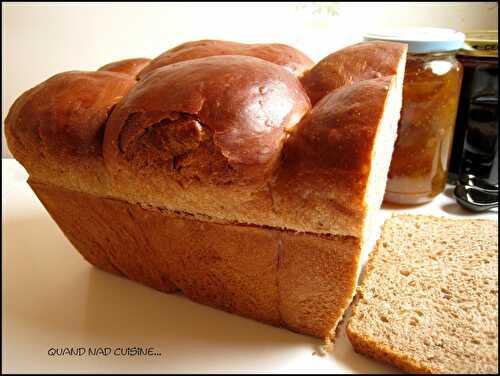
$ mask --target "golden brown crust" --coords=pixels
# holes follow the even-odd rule
[[[120,99],[127,94],[136,81],[126,75],[109,72],[91,72],[72,71],[58,74],[23,94],[16,101],[10,110],[5,122],[5,129],[10,149],[16,158],[21,159],[28,154],[46,154],[59,159],[63,162],[68,159],[72,160],[82,158],[93,158],[101,156],[104,127],[109,114]]]
[[[131,165],[154,174],[158,174],[158,165],[177,158],[176,162],[192,157],[187,166],[196,178],[205,181],[215,173],[221,175],[221,183],[225,184],[229,181],[248,184],[254,181],[265,181],[273,171],[280,155],[286,129],[294,125],[310,108],[310,103],[299,82],[294,76],[278,66],[253,57],[241,56],[215,56],[186,61],[153,72],[140,82],[116,108],[108,121],[104,142],[104,154],[107,165],[112,169],[128,161]],[[149,140],[152,131],[156,135]],[[214,166],[206,164],[212,160]],[[211,153],[203,153],[208,148]]]
[[[161,54],[139,73],[139,79],[143,78],[149,73],[158,68],[168,65],[183,61],[213,56],[228,55],[239,55],[256,57],[281,66],[298,77],[313,66],[313,61],[299,50],[284,44],[246,44],[227,41],[215,40],[201,40],[181,44]]]
[[[345,221],[337,224],[339,228],[349,228],[353,234],[361,230],[366,209],[363,202],[372,160],[374,143],[382,118],[389,91],[394,84],[394,76],[371,80],[361,81],[332,92],[320,101],[315,106],[292,131],[283,151],[284,159],[278,174],[273,190],[276,196],[275,207],[284,217],[299,213],[304,222],[314,224],[314,228],[321,228],[334,218]],[[302,211],[288,210],[291,208],[303,208]]]
[[[402,55],[406,53],[407,46],[404,44],[380,41],[363,42],[345,48],[331,54],[324,58],[311,69],[302,76],[301,81],[313,105],[331,91],[343,86],[359,81],[395,75]]]
[[[126,74],[135,78],[137,77],[138,73],[142,71],[152,60],[148,58],[133,58],[131,59],[127,59],[114,62],[105,65],[99,68],[98,71],[106,71]]]
[[[315,176],[325,177],[329,185],[336,181],[341,181],[347,185],[340,190],[344,190],[348,187],[354,188],[353,196],[357,196],[358,191],[363,187],[370,168],[371,152],[378,127],[383,114],[384,106],[389,90],[394,85],[394,75],[377,79],[357,82],[341,90],[337,90],[324,97],[291,132],[290,137],[284,150],[285,161],[283,170],[288,173],[301,174],[300,179],[309,179]]]
[[[362,236],[366,207],[364,203],[368,173],[372,160],[372,150],[387,95],[382,79],[343,88],[312,110],[300,125],[296,125],[310,109],[309,101],[296,77],[276,65],[250,56],[213,56],[176,63],[154,71],[129,91],[135,81],[123,74],[107,72],[84,73],[99,76],[101,81],[120,80],[127,84],[123,92],[128,93],[112,112],[106,125],[103,149],[106,166],[101,161],[100,133],[104,127],[100,122],[97,126],[99,135],[91,143],[97,163],[86,163],[80,155],[70,151],[71,142],[53,147],[53,153],[46,153],[44,144],[35,131],[38,119],[50,112],[63,126],[55,129],[60,133],[46,142],[69,140],[64,128],[68,112],[83,122],[89,114],[78,113],[78,95],[68,102],[66,96],[51,94],[51,79],[40,85],[53,100],[40,104],[31,100],[32,94],[24,94],[13,107],[7,119],[7,138],[14,156],[22,162],[32,175],[66,187],[221,219],[318,233]],[[93,124],[73,123],[66,127],[81,132]],[[33,131],[26,135],[18,118],[28,119]],[[84,88],[90,93],[105,93],[100,84]],[[104,96],[114,104],[120,100],[120,94]],[[30,142],[29,152],[22,156],[22,142]],[[85,143],[77,140],[76,146],[84,149]],[[71,94],[71,84],[64,89]],[[110,90],[116,90],[121,85],[113,85]],[[27,107],[23,102],[34,103]]]
[[[299,79],[278,64],[298,73],[284,62],[250,56],[232,55],[200,57],[183,45],[165,54],[183,60],[151,71],[136,81],[133,76],[114,72],[69,72],[56,76],[27,92],[13,106],[6,122],[7,140],[14,155],[30,173],[32,187],[75,247],[92,263],[102,268],[168,292],[179,289],[194,300],[276,325],[280,324],[302,333],[326,337],[339,321],[352,296],[357,274],[366,208],[365,199],[369,173],[373,166],[374,143],[380,129],[391,130],[382,120],[384,112],[395,113],[395,107],[387,108],[387,100],[394,97],[393,79],[389,77],[355,83],[330,93],[311,110],[310,101]],[[202,42],[191,43],[194,51],[215,50]],[[260,46],[272,58],[281,49]],[[393,67],[404,64],[404,47]],[[367,60],[374,52],[368,48],[359,59]],[[111,69],[126,69],[127,63],[117,62]],[[173,211],[191,214],[189,218]]]
[[[167,293],[181,291],[192,300],[274,325],[286,327],[298,332],[324,338],[330,335],[331,328],[340,320],[352,297],[356,280],[356,271],[360,251],[358,239],[346,237],[328,237],[242,225],[201,221],[189,216],[137,205],[40,183],[30,179],[30,185],[58,225],[86,260],[100,268],[126,277]]]

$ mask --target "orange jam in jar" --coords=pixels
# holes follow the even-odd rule
[[[384,201],[399,204],[420,204],[430,201],[445,188],[450,157],[463,73],[463,69],[454,53],[464,45],[465,34],[450,29],[434,28],[395,28],[365,35],[364,40],[381,40],[408,44],[408,50],[403,87],[403,102],[398,129],[398,135],[395,145],[388,177]]]
[[[400,121],[398,125],[398,134],[392,159],[386,188],[385,201],[402,204],[418,204],[430,201],[438,194],[443,191],[446,184],[448,167],[458,106],[463,70],[453,53],[431,53],[427,54],[408,54],[403,87],[403,104]]]

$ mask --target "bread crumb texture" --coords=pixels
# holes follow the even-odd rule
[[[369,260],[361,286],[358,292],[357,301],[347,328],[347,334],[356,351],[397,366],[406,371],[422,373],[498,373],[498,222],[490,220],[461,220],[427,216],[404,215],[392,217],[384,224],[381,237]]]

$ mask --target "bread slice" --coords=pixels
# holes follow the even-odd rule
[[[380,239],[367,265],[364,279],[358,292],[357,301],[347,327],[347,335],[356,351],[412,372],[449,373],[498,373],[498,222],[490,220],[458,220],[427,216],[402,215],[393,217],[385,222]]]

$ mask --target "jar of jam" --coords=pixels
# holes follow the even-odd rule
[[[455,185],[461,174],[472,174],[486,181],[492,185],[498,185],[498,31],[472,31],[467,33],[464,48],[458,51],[457,58],[464,66],[464,74],[461,92],[449,171],[448,182]]]
[[[395,29],[382,34],[370,34],[364,38],[370,40],[374,39],[407,43],[408,51],[403,88],[403,103],[396,142],[389,172],[384,201],[399,204],[419,204],[428,202],[444,190],[447,180],[447,175],[463,72],[462,67],[455,56],[456,51],[462,47],[465,38],[464,34],[448,29],[424,28]]]

